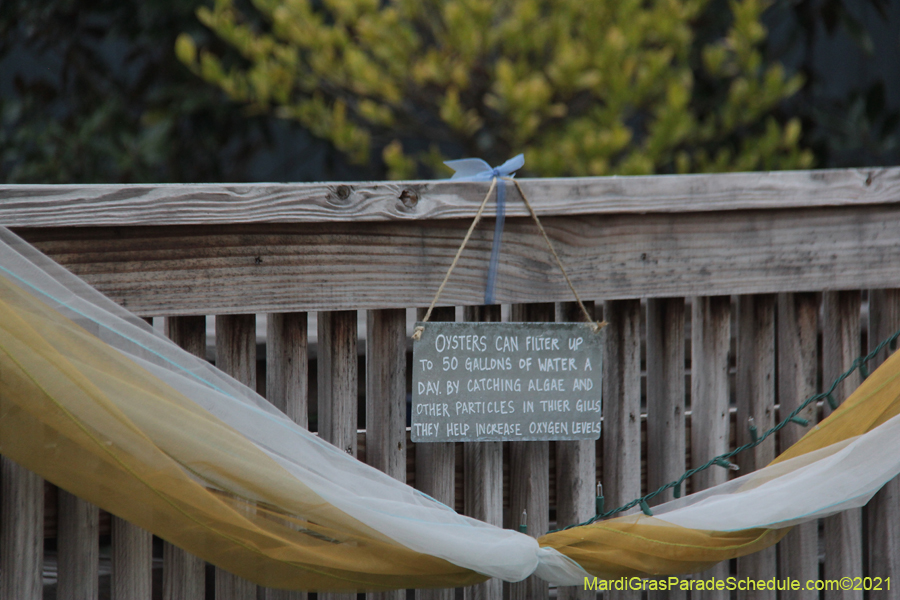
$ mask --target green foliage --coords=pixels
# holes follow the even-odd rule
[[[773,32],[766,41],[767,56],[782,58],[804,77],[804,86],[787,104],[785,110],[802,121],[804,143],[814,151],[819,167],[837,168],[892,165],[900,164],[900,102],[890,90],[896,85],[897,28],[900,11],[891,10],[891,0],[777,0],[765,17],[773,26]]]
[[[173,48],[178,33],[187,29],[202,37],[204,32],[194,15],[198,2],[179,2],[172,0],[57,0],[46,2],[0,2],[0,58],[4,66],[0,87],[0,181],[11,183],[168,182],[241,179],[247,159],[266,142],[267,126],[263,119],[249,119],[224,94],[194,77],[176,58]]]
[[[812,165],[812,154],[800,146],[800,122],[776,117],[779,105],[799,90],[803,80],[766,61],[760,49],[767,35],[761,19],[767,0],[596,0],[392,0],[252,0],[252,7],[241,8],[232,0],[215,0],[214,6],[199,8],[198,19],[239,54],[235,59],[196,43],[188,33],[177,38],[176,53],[193,71],[254,111],[294,120],[362,165],[378,153],[393,178],[447,173],[437,168],[444,155],[479,156],[495,165],[518,152],[525,152],[527,170],[535,175],[558,176],[806,168]],[[730,17],[723,26],[709,25],[723,13]]]

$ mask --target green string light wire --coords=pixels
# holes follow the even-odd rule
[[[645,514],[652,517],[652,512],[647,503],[658,495],[671,488],[681,491],[684,480],[715,465],[727,467],[731,464],[729,460],[738,454],[760,444],[773,434],[779,431],[790,423],[802,424],[803,419],[798,416],[809,404],[824,399],[833,399],[832,394],[838,385],[848,377],[857,369],[868,374],[866,363],[876,357],[885,346],[890,346],[892,350],[896,348],[900,329],[880,343],[868,354],[854,360],[850,368],[834,380],[828,390],[814,395],[808,398],[776,425],[752,441],[729,452],[716,456],[703,465],[687,471],[676,480],[668,483],[654,491],[609,511],[599,513],[585,522],[571,525],[547,532],[552,533],[590,524],[630,509],[636,506],[640,506]]]

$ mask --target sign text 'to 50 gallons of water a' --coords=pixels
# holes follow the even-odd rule
[[[602,333],[594,333],[589,324],[571,323],[471,323],[429,322],[414,345],[412,409],[412,442],[564,440],[596,439],[600,436],[601,415]]]

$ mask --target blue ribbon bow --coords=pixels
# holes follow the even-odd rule
[[[494,290],[502,235],[505,219],[505,209],[506,183],[500,178],[507,177],[514,177],[515,172],[524,166],[524,154],[519,154],[501,165],[493,168],[482,159],[473,158],[445,161],[446,165],[456,171],[450,180],[465,181],[489,181],[495,178],[501,179],[497,186],[497,199],[496,222],[484,299],[484,305],[494,304]]]

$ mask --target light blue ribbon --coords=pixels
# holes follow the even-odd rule
[[[494,305],[494,293],[501,241],[505,218],[506,183],[501,178],[506,177],[514,177],[514,173],[524,166],[524,154],[519,154],[501,165],[493,168],[482,159],[472,158],[448,161],[444,163],[456,172],[450,179],[460,181],[489,181],[495,178],[499,179],[497,186],[497,198],[496,221],[484,298],[484,305]]]

